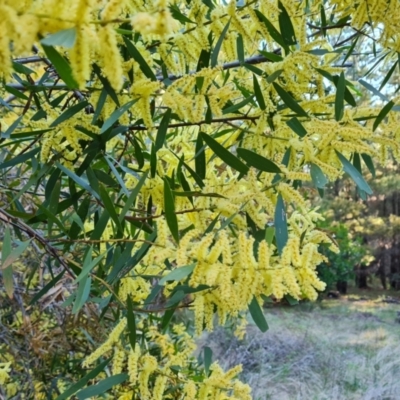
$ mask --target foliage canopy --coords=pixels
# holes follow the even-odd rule
[[[46,393],[60,400],[76,394],[78,400],[110,392],[111,398],[128,399],[251,399],[250,388],[236,379],[240,366],[224,372],[207,350],[199,363],[191,356],[196,344],[190,329],[173,321],[180,307],[192,310],[195,334],[228,322],[239,336],[244,335],[247,310],[262,331],[269,329],[260,306],[266,298],[315,299],[324,286],[315,270],[324,259],[318,248],[324,242],[336,251],[334,240],[315,225],[321,216],[306,200],[309,189],[322,193],[327,184],[346,172],[355,182],[362,198],[373,193],[362,175],[366,167],[372,171],[374,159],[400,158],[399,96],[384,88],[400,64],[400,2],[396,0],[325,1],[319,0],[218,1],[214,0],[168,1],[77,0],[66,2],[52,0],[0,1],[1,141],[0,145],[1,201],[0,218],[5,227],[2,251],[2,277],[7,297],[22,298],[15,286],[15,275],[21,276],[33,310],[43,310],[57,299],[80,324],[83,317],[110,328],[101,345],[87,331],[78,333],[88,342],[86,350],[73,353],[69,372],[53,378],[53,388],[45,388],[37,376],[21,384],[21,367],[2,344],[5,361],[0,366],[0,383],[5,384],[9,398],[16,395],[18,378],[24,393]],[[368,82],[368,75],[357,82],[346,77],[346,66],[355,57],[367,59],[370,52],[376,60],[370,71],[389,66],[387,74]],[[39,259],[35,266],[21,265],[17,270],[15,261],[28,247]],[[20,313],[12,323],[23,332],[34,315]],[[56,352],[43,353],[37,348],[40,359],[50,364]],[[368,105],[361,100],[365,88],[377,99]],[[41,326],[44,332],[56,328]]]

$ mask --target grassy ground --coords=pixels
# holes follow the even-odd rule
[[[239,341],[222,329],[212,333],[204,341],[213,349],[214,357],[220,360],[225,367],[230,367],[239,363],[243,364],[242,379],[252,386],[254,399],[290,400],[303,399],[312,400],[335,399],[391,400],[400,399],[400,324],[397,320],[400,309],[399,292],[384,292],[377,290],[353,291],[353,293],[335,300],[327,299],[317,303],[307,303],[291,307],[266,307],[265,312],[270,328],[264,335],[254,326],[249,326],[245,341]]]

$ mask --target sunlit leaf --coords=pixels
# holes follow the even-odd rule
[[[178,281],[186,277],[192,273],[196,265],[196,263],[194,263],[189,265],[177,268],[172,271],[168,274],[162,278],[160,280],[158,283],[159,285],[164,286],[167,282],[172,281]]]
[[[45,38],[41,40],[41,44],[47,46],[61,46],[67,48],[72,48],[75,43],[77,34],[75,26],[74,28],[65,29],[49,35],[45,37]]]
[[[368,194],[372,194],[373,192],[372,190],[364,179],[360,172],[346,159],[343,155],[336,151],[336,153],[343,166],[344,171],[350,175],[350,176],[359,188],[359,189],[364,191]]]

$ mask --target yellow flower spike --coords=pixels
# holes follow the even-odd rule
[[[196,294],[194,298],[193,305],[195,321],[195,327],[196,335],[200,335],[203,330],[204,314],[204,304],[205,300],[203,295],[199,294]]]
[[[107,340],[98,348],[85,359],[82,365],[85,367],[89,367],[91,365],[100,357],[111,349],[113,344],[117,342],[122,332],[125,328],[127,324],[126,318],[122,318],[119,322],[111,332]]]
[[[115,346],[114,351],[114,353],[112,363],[112,375],[116,375],[122,372],[126,355],[125,349],[124,349],[120,346]]]
[[[157,369],[158,364],[157,359],[153,356],[146,354],[141,357],[140,361],[142,365],[142,370],[140,371],[138,380],[139,382],[139,387],[141,398],[145,400],[149,400],[151,396],[150,389],[149,391],[148,384],[150,375]]]
[[[188,381],[184,386],[185,399],[188,400],[194,400],[196,399],[197,389],[196,384],[192,381]]]
[[[102,64],[104,73],[110,82],[111,86],[117,91],[121,90],[123,82],[123,73],[121,56],[118,48],[117,43],[116,33],[110,25],[107,25],[99,28],[98,33],[99,43],[102,43],[98,50],[99,55],[102,60]]]
[[[152,400],[161,400],[163,399],[163,395],[166,385],[167,381],[167,377],[162,375],[158,375],[155,381],[153,392],[153,395]]]
[[[128,370],[129,380],[132,385],[135,385],[138,379],[138,362],[140,355],[140,346],[136,345],[138,346],[135,346],[135,352],[131,349],[129,353],[128,360]]]

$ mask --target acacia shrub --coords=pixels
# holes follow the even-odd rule
[[[326,259],[318,248],[322,242],[337,250],[335,243],[316,225],[323,216],[310,206],[302,182],[310,182],[321,194],[328,181],[333,181],[347,171],[364,197],[373,192],[361,174],[378,158],[384,163],[391,155],[399,157],[398,97],[381,92],[398,64],[400,4],[395,0],[341,2],[336,0],[219,2],[210,0],[174,1],[89,1],[22,0],[15,2],[1,1],[0,71],[1,75],[1,165],[3,200],[0,217],[5,226],[2,256],[3,295],[24,303],[14,284],[13,262],[30,246],[42,258],[37,271],[42,280],[36,281],[29,312],[49,306],[42,300],[62,284],[58,299],[76,319],[85,314],[109,329],[101,345],[86,332],[87,348],[71,355],[78,368],[61,377],[48,368],[46,375],[30,373],[23,383],[23,365],[3,344],[0,378],[9,398],[19,391],[62,399],[75,394],[79,399],[106,393],[113,398],[250,399],[250,387],[236,379],[240,365],[225,372],[207,351],[200,365],[192,356],[194,337],[183,325],[173,323],[176,309],[191,308],[196,334],[228,322],[240,337],[245,333],[247,312],[262,331],[269,329],[260,305],[268,298],[315,299],[325,287],[315,268]],[[387,62],[392,66],[377,89],[368,82],[345,79],[346,62],[351,58],[357,41],[379,57],[373,68]],[[378,106],[359,103],[360,84],[383,101]],[[21,329],[23,318],[15,320],[15,329]]]

